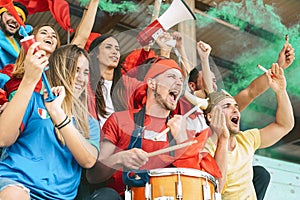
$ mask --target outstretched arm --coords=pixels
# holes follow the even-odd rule
[[[186,74],[185,77],[187,77],[187,76],[193,68],[190,63],[186,54],[186,52],[184,48],[184,41],[181,33],[179,32],[173,32],[172,35],[175,40],[176,40],[176,44],[175,46],[178,51],[178,52],[180,55],[181,65],[183,65],[183,70]]]
[[[246,108],[254,99],[263,93],[269,88],[269,84],[267,76],[265,74],[260,76],[250,83],[250,84],[247,88],[243,90],[234,97],[237,102],[238,103],[240,112]],[[283,69],[285,69],[290,66],[293,62],[295,58],[294,50],[287,40],[280,52],[278,58],[277,62],[279,66]]]
[[[203,77],[204,84],[204,88],[210,93],[214,91],[212,77],[209,62],[209,56],[212,49],[210,45],[201,41],[200,40],[197,44],[197,51],[201,61]]]
[[[266,74],[263,74],[251,82],[249,86],[240,92],[235,96],[234,97],[239,106],[239,110],[240,112],[244,110],[254,99],[266,91],[269,87],[268,79]]]
[[[84,13],[82,19],[79,24],[75,33],[75,34],[74,38],[71,43],[76,45],[82,48],[84,48],[85,45],[92,30],[94,24],[95,18],[97,11],[99,0],[91,0],[88,6],[86,11]]]
[[[180,32],[174,31],[176,32],[171,33],[165,32],[161,35],[160,35],[156,41],[158,45],[160,48],[160,55],[169,58],[170,56],[170,54],[173,47],[176,47],[175,50],[175,51],[179,51],[175,54],[179,54],[177,55],[180,56],[180,64],[185,77],[187,77],[187,76],[192,69],[192,68],[188,60],[184,47],[183,38]],[[175,45],[166,43],[171,41],[175,41]]]
[[[270,82],[270,86],[276,94],[277,104],[277,108],[275,121],[269,125],[265,127],[260,130],[261,140],[261,144],[260,148],[268,147],[280,140],[280,139],[291,131],[294,126],[294,118],[292,106],[288,95],[286,89],[286,81],[284,75],[283,68],[279,67],[277,63],[272,64],[271,72],[278,77],[272,79],[270,75],[267,74],[269,82]]]

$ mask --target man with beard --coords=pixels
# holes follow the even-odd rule
[[[87,179],[92,183],[97,183],[107,181],[107,186],[114,189],[122,196],[124,195],[125,186],[122,180],[122,169],[128,169],[134,170],[143,169],[152,169],[170,166],[171,162],[165,163],[163,159],[160,159],[156,156],[148,158],[148,153],[176,144],[178,144],[188,139],[186,128],[186,121],[184,117],[180,115],[170,116],[170,113],[176,108],[183,84],[183,80],[182,71],[174,60],[158,58],[150,67],[144,79],[146,86],[147,97],[145,106],[139,110],[133,110],[117,112],[113,113],[107,120],[102,128],[103,140],[100,145],[100,158],[94,167],[87,172]],[[170,132],[158,139],[155,139],[158,134],[168,127],[170,128]],[[105,197],[100,195],[94,195],[91,199],[105,199]],[[175,150],[174,154],[177,155]]]
[[[12,65],[8,65],[10,64],[14,64],[19,54],[20,50],[20,46],[19,42],[16,38],[16,35],[20,27],[20,26],[16,20],[8,11],[5,7],[0,7],[0,73],[0,87],[3,88],[5,83],[10,79],[8,75],[10,75]],[[25,6],[18,2],[13,2],[14,6],[17,12],[23,21],[24,22],[26,21],[27,15],[28,14],[27,10]],[[10,66],[6,68],[5,67],[6,65]]]
[[[19,53],[20,49],[20,45],[15,36],[18,34],[18,29],[19,31],[20,26],[14,17],[10,14],[6,8],[2,7],[0,9],[0,42],[0,67],[1,71],[7,64],[14,64]],[[24,22],[26,21],[27,15],[28,14],[27,10],[25,6],[18,2],[13,2],[14,6],[17,12],[23,21]]]
[[[213,92],[209,94],[210,103],[205,113],[207,121],[210,125],[214,132],[212,136],[207,140],[206,148],[215,158],[223,175],[220,188],[223,200],[232,199],[257,199],[252,181],[253,174],[252,165],[253,157],[256,150],[260,148],[265,148],[274,144],[291,131],[294,125],[294,119],[292,106],[286,90],[286,82],[283,70],[276,62],[271,68],[267,74],[269,84],[275,93],[277,101],[277,108],[275,120],[274,122],[260,129],[253,129],[244,131],[240,131],[239,127],[240,123],[240,111],[235,99],[226,92]],[[223,148],[222,151],[216,152],[216,147],[221,143],[227,143],[227,148]]]

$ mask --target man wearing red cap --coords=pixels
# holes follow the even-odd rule
[[[106,121],[102,129],[103,135],[101,145],[100,156],[99,160],[95,166],[87,172],[87,178],[92,183],[102,182],[108,180],[107,185],[115,190],[122,196],[125,190],[125,186],[122,180],[122,170],[127,169],[135,170],[142,169],[152,169],[170,166],[173,161],[167,161],[156,156],[148,158],[148,153],[176,144],[181,143],[189,138],[186,129],[186,121],[184,117],[180,115],[170,116],[170,114],[176,107],[182,90],[183,82],[182,72],[176,62],[170,59],[162,59],[158,58],[150,67],[144,79],[144,83],[147,84],[147,96],[145,106],[139,110],[132,110],[113,113]],[[155,138],[158,134],[167,128],[168,126],[171,131],[158,139]],[[173,157],[177,155],[175,150]],[[103,196],[97,198],[105,199]]]

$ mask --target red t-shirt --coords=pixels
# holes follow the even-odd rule
[[[107,120],[102,129],[103,139],[108,140],[113,143],[116,147],[115,153],[127,149],[129,144],[131,135],[134,129],[135,129],[133,117],[133,112],[137,112],[137,110],[132,110],[130,111],[126,111],[113,113]],[[145,130],[143,133],[142,145],[142,149],[147,152],[152,152],[170,146],[166,135],[164,141],[157,141],[149,139],[145,139],[145,132],[150,134],[154,132],[160,133],[162,131],[167,128],[166,123],[166,118],[161,118],[145,115],[145,120],[144,122]],[[167,153],[156,156],[152,156],[146,164],[142,169],[151,169],[167,167],[175,160]],[[122,180],[122,171],[117,171],[112,177],[110,181],[108,186],[113,188],[121,194],[125,191],[125,186]]]
[[[148,169],[148,170],[167,167],[171,166],[174,161],[180,157],[182,157],[183,153],[187,151],[193,151],[195,155],[191,163],[189,162],[188,166],[181,164],[185,162],[185,158],[180,161],[177,160],[176,167],[180,167],[199,168],[198,162],[199,164],[198,154],[203,148],[205,142],[209,134],[208,132],[201,134],[202,130],[208,128],[202,114],[196,114],[194,113],[187,118],[187,135],[192,139],[197,135],[201,136],[201,140],[195,148],[191,149],[187,147],[176,151],[174,157],[167,153],[152,157],[149,160],[141,169]],[[139,110],[128,110],[130,111],[117,112],[113,113],[107,120],[102,129],[102,139],[108,140],[116,146],[116,149],[114,153],[125,150],[128,148],[130,142],[130,138],[135,127],[133,117],[135,112]],[[168,147],[170,144],[166,135],[164,141],[157,141],[149,139],[149,135],[154,135],[161,132],[167,128],[166,123],[166,118],[161,118],[145,115],[144,123],[145,129],[142,139],[142,149],[147,152],[151,152]],[[121,194],[123,194],[125,187],[122,180],[122,169],[116,172],[108,182],[108,186],[113,188]],[[187,108],[186,101],[180,102],[181,107],[180,112],[185,113],[186,111],[185,106]],[[192,107],[190,104],[188,108]],[[190,161],[192,159],[186,158]]]

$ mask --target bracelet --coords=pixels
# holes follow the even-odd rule
[[[68,119],[68,115],[67,114],[65,118],[60,124],[56,124],[55,127],[57,128],[64,124],[67,120]]]
[[[57,127],[55,127],[59,130],[67,125],[71,122],[71,119],[68,118],[68,121],[65,123]]]

